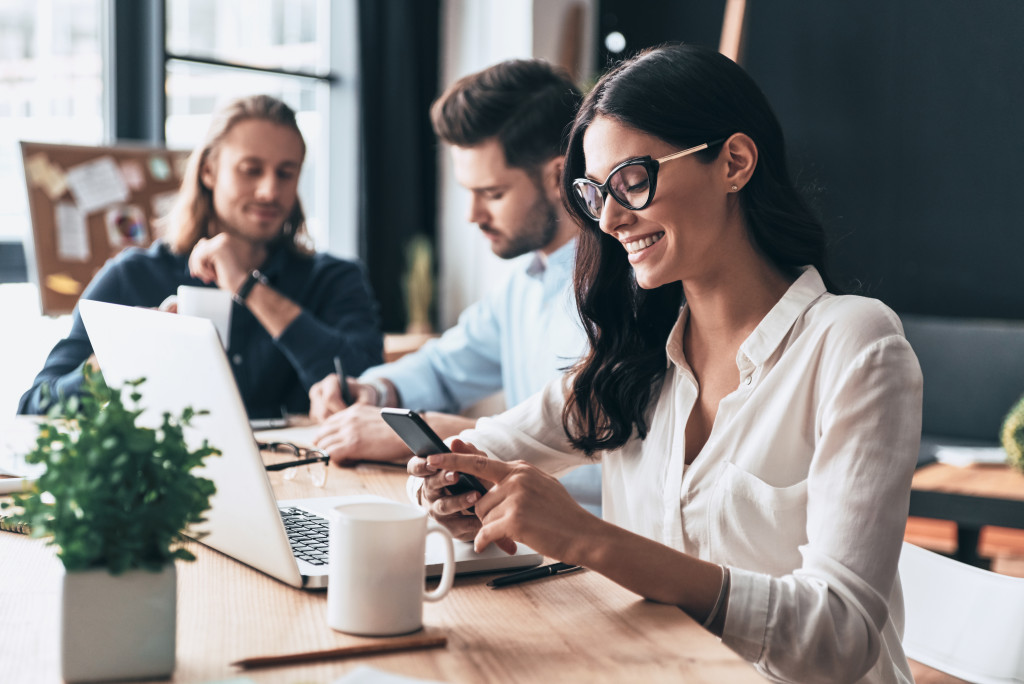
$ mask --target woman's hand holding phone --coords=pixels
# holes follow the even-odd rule
[[[452,471],[441,470],[428,464],[426,456],[414,456],[408,463],[408,473],[423,478],[423,485],[420,491],[421,501],[428,505],[432,517],[447,528],[455,538],[464,541],[472,541],[481,527],[481,522],[473,511],[476,503],[483,494],[471,483],[475,483],[486,492],[486,487],[476,478]],[[472,447],[457,439],[452,442],[452,451],[464,453],[476,453]]]

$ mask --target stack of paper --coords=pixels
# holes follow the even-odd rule
[[[1006,462],[1007,455],[1003,447],[974,447],[952,446],[939,446],[935,452],[936,460],[941,463],[962,467],[977,464],[1001,464]]]

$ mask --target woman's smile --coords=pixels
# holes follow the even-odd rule
[[[653,251],[654,246],[658,244],[666,234],[663,230],[655,233],[642,236],[626,238],[620,241],[628,254],[628,259],[631,264],[635,264],[647,258]]]

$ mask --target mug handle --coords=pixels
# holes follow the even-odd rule
[[[423,598],[427,601],[431,602],[440,600],[446,595],[453,585],[455,570],[454,548],[452,536],[449,530],[435,523],[431,522],[428,527],[427,534],[438,533],[444,537],[445,559],[439,587],[429,592],[424,591]]]

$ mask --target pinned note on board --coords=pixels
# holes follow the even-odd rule
[[[88,262],[91,256],[86,219],[85,215],[80,212],[77,206],[71,202],[65,201],[58,203],[54,206],[57,249],[57,257],[64,261]]]
[[[189,152],[143,145],[83,146],[20,141],[32,227],[33,248],[28,265],[30,278],[39,284],[41,310],[48,315],[58,315],[72,311],[81,293],[105,262],[126,247],[148,247],[161,233],[162,225],[156,221],[173,207],[181,182],[173,173],[185,163]],[[166,178],[158,181],[153,172]]]
[[[83,291],[83,284],[70,276],[64,273],[49,274],[44,280],[45,287],[59,294],[77,296]]]
[[[143,246],[149,243],[145,215],[140,207],[133,205],[118,205],[106,211],[105,218],[108,240],[111,248],[120,249],[130,246]]]
[[[83,214],[88,214],[109,205],[126,201],[129,196],[129,190],[112,156],[105,156],[67,169],[67,186]]]
[[[137,160],[131,159],[121,161],[120,170],[123,178],[129,189],[134,191],[143,188],[146,182],[142,165]]]
[[[164,157],[155,155],[149,158],[149,169],[152,176],[155,180],[162,181],[167,179],[170,175],[170,167]]]
[[[25,160],[26,179],[30,186],[39,187],[44,191],[50,200],[58,200],[67,190],[66,175],[60,167],[53,163],[45,153],[38,153]]]
[[[158,193],[151,198],[151,204],[152,214],[155,219],[161,219],[170,215],[174,208],[178,195],[177,190],[172,192]]]

